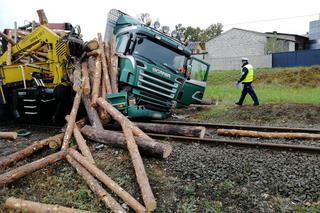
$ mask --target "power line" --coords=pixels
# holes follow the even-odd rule
[[[292,19],[300,18],[309,17],[317,15],[320,15],[319,13],[315,13],[315,14],[302,15],[298,16],[284,17],[280,18],[268,19],[252,21],[241,22],[229,24],[224,24],[224,26],[240,25],[243,24],[260,23],[263,22],[269,22],[281,20]]]

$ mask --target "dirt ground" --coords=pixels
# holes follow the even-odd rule
[[[163,141],[173,146],[173,152],[167,159],[143,158],[153,191],[157,200],[158,206],[155,212],[298,212],[320,212],[320,176],[319,155],[293,152],[243,148],[228,146],[211,146],[194,143],[187,144],[182,142]],[[81,178],[65,161],[61,161],[29,175],[6,187],[0,188],[0,212],[3,212],[2,203],[10,196],[46,203],[55,204],[98,212],[106,212],[106,208],[100,203]],[[252,106],[220,108],[214,105],[211,110],[195,115],[200,109],[187,110],[193,116],[177,115],[186,119],[206,121],[221,123],[231,123],[259,125],[320,128],[320,106],[302,104],[285,104],[283,105],[262,105],[251,110]],[[128,152],[122,149],[109,147],[89,142],[90,147],[98,166],[142,203],[141,197]],[[0,158],[20,149],[35,141],[55,134],[59,130],[37,129],[32,129],[32,136],[25,138],[19,138],[13,142],[0,139]],[[55,151],[46,149],[20,162],[16,166],[22,165],[40,158]],[[1,124],[0,131],[20,129],[16,125]],[[121,200],[117,199],[126,210],[131,211]],[[0,170],[0,174],[10,169],[4,170]]]

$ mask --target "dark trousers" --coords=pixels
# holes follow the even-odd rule
[[[257,96],[252,86],[252,82],[248,82],[250,83],[243,83],[243,88],[242,93],[238,102],[239,105],[242,105],[245,98],[248,92],[251,97],[254,103],[254,105],[259,105],[258,97]]]

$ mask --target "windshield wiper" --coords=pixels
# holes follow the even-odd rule
[[[134,55],[138,55],[137,56],[142,58],[146,60],[154,65],[157,65],[157,63],[151,59],[140,54],[136,53],[134,53]]]
[[[175,73],[177,73],[177,70],[176,70],[170,66],[165,63],[161,63],[161,65]]]

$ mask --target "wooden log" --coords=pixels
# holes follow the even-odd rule
[[[2,157],[0,160],[0,168],[4,168],[8,166],[12,165],[21,160],[22,160],[48,145],[49,143],[53,141],[57,141],[61,142],[62,138],[63,140],[63,133],[61,133],[54,136],[41,140],[42,141],[37,141],[33,143],[25,148],[8,156]]]
[[[146,211],[145,207],[143,206],[127,192],[107,175],[93,164],[87,161],[87,159],[74,149],[69,149],[69,154],[75,159],[93,175],[99,180],[103,183],[116,194],[134,210],[141,213]]]
[[[9,42],[7,45],[7,53],[6,64],[8,65],[12,65],[12,44]],[[8,32],[8,37],[12,39],[12,32],[10,29]]]
[[[16,168],[10,171],[0,175],[0,187],[2,187],[19,179],[20,178],[25,176],[33,172],[43,168],[64,158],[67,154],[67,150],[63,150],[63,151],[58,152],[45,157],[33,162]]]
[[[75,96],[72,108],[68,122],[68,123],[64,136],[62,146],[62,150],[64,150],[68,148],[70,139],[71,139],[72,134],[75,124],[75,122],[77,114],[80,104],[82,93],[82,89],[80,89],[76,94],[76,96]]]
[[[110,58],[111,67],[109,68],[111,83],[112,91],[113,93],[117,93],[118,91],[118,56],[116,53],[116,41],[115,36],[112,36],[112,39],[110,49],[110,54],[111,60]]]
[[[177,135],[193,137],[197,137],[202,138],[204,137],[206,132],[206,128],[202,126],[192,126],[180,125],[166,124],[146,123],[139,122],[135,122],[135,126],[136,124],[142,131],[151,133],[166,134]]]
[[[101,200],[105,203],[106,207],[111,209],[114,212],[119,213],[126,212],[117,201],[112,198],[103,188],[100,184],[87,170],[70,155],[67,155],[67,160],[71,165],[71,166],[75,168],[78,174],[83,177],[83,178],[86,182],[90,188],[99,198]]]
[[[146,207],[148,211],[153,211],[156,207],[156,202],[149,183],[140,154],[132,133],[133,125],[126,117],[117,110],[110,104],[101,97],[97,99],[97,103],[107,111],[112,117],[114,119],[121,124],[127,144],[128,149],[133,163],[138,183],[141,190],[142,196]]]
[[[93,86],[94,75],[95,73],[95,57],[91,57],[93,56],[89,57],[87,61],[88,61],[88,65],[89,79],[91,90]]]
[[[88,96],[82,95],[82,102],[85,107],[89,120],[91,125],[98,130],[102,130],[103,128],[103,126],[101,122],[98,114],[95,108],[93,108],[89,102],[89,100]]]
[[[218,129],[217,132],[218,135],[222,136],[241,137],[251,137],[258,138],[277,139],[296,139],[315,140],[320,140],[320,134],[300,133],[279,133],[271,132],[251,131],[246,130],[228,129]]]
[[[4,38],[4,39],[12,45],[15,45],[15,43],[13,39],[11,38],[13,37],[10,37],[2,32],[0,30],[0,37]]]
[[[100,54],[102,63],[103,77],[103,82],[105,85],[107,95],[108,94],[112,93],[113,91],[111,87],[111,85],[109,75],[107,62],[105,53],[104,48],[104,42],[103,44],[101,33],[98,33],[98,38]]]
[[[4,139],[15,140],[17,137],[17,133],[15,132],[0,132],[0,139]]]
[[[10,210],[14,210],[14,212],[19,213],[58,213],[56,212],[63,213],[93,213],[90,211],[86,211],[77,209],[69,208],[62,206],[58,205],[42,204],[44,203],[35,202],[27,200],[20,199],[13,197],[9,197],[6,201],[4,205],[4,209],[9,210],[9,212],[11,212]]]
[[[41,10],[37,10],[38,18],[39,16],[39,21],[41,25],[48,26],[48,20],[43,9],[39,9]]]
[[[146,207],[149,212],[155,210],[157,204],[151,188],[147,174],[140,154],[132,132],[132,124],[128,122],[125,122],[125,120],[122,120],[121,123],[122,128],[127,144],[127,146],[134,168],[138,184],[140,188],[143,199],[144,202]]]
[[[73,89],[76,93],[77,92],[81,89],[82,82],[81,71],[80,64],[78,63],[76,63],[75,68],[73,74]]]
[[[87,125],[80,129],[81,133],[88,139],[92,140],[96,142],[101,143],[108,145],[124,148],[126,147],[126,144],[125,139],[123,133],[115,131],[105,130],[99,130],[91,126]],[[134,137],[137,144],[141,153],[145,155],[146,156],[150,156],[160,158],[166,158],[171,154],[172,150],[172,146],[161,143],[154,140],[150,141],[144,138],[140,137]]]
[[[90,163],[95,164],[95,162],[90,150],[88,146],[79,129],[78,125],[74,125],[74,127],[73,134],[76,140],[78,147],[80,150],[82,154]],[[70,116],[66,116],[66,120],[68,121],[69,117]],[[80,128],[82,128],[81,126]]]
[[[91,90],[89,79],[88,64],[85,60],[81,65],[82,69],[80,70],[82,70],[83,86],[83,94],[85,95],[89,95]]]
[[[126,122],[130,122],[129,119],[128,119],[116,109],[109,103],[104,99],[100,97],[100,98],[97,99],[97,103],[103,108],[117,121],[120,119],[124,119]],[[151,144],[153,140],[153,139],[146,134],[140,129],[137,126],[133,125],[132,126],[132,130],[134,135],[140,137],[145,138],[145,139],[150,141]]]
[[[98,106],[97,105],[96,101],[99,96],[100,92],[101,78],[101,57],[99,56],[96,58],[95,71],[93,82],[92,92],[91,105],[94,107]]]
[[[98,48],[97,50],[93,50],[89,52],[86,53],[88,57],[92,56],[96,57],[100,55],[100,51]]]
[[[99,44],[97,40],[95,39],[91,39],[93,40],[87,41],[84,43],[84,49],[87,53],[88,52],[95,50],[99,48]]]

